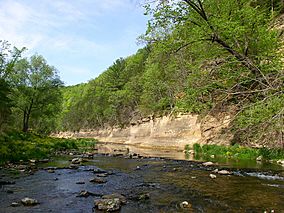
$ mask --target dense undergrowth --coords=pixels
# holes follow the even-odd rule
[[[209,157],[213,155],[217,157],[225,157],[235,159],[254,160],[260,157],[261,155],[261,159],[266,160],[273,160],[284,159],[284,150],[279,148],[253,148],[241,146],[237,144],[236,144],[232,146],[212,145],[205,145],[195,144],[194,143],[193,148],[195,155]],[[190,150],[190,146],[186,146],[185,148],[186,152]]]
[[[53,154],[57,151],[76,150],[92,148],[96,145],[96,139],[73,139],[55,138],[37,135],[31,133],[14,132],[8,133],[0,136],[0,165],[8,161],[12,162],[16,162],[20,160],[25,161],[31,159],[39,159],[46,158]]]

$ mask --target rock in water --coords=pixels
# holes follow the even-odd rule
[[[108,173],[106,171],[98,168],[97,168],[93,170],[93,173],[95,174],[104,173]]]
[[[102,184],[102,183],[106,183],[107,181],[105,179],[96,177],[92,179],[91,178],[90,182]]]
[[[102,199],[94,200],[94,204],[96,209],[108,212],[116,211],[120,209],[121,207],[121,202],[119,198],[113,198],[109,199]]]
[[[106,173],[101,173],[97,174],[97,177],[107,177],[109,175]]]
[[[28,206],[33,206],[39,204],[39,202],[35,199],[29,198],[27,197],[21,200],[21,201],[23,205]]]
[[[211,177],[209,178],[215,179],[217,176],[213,174],[208,175]]]
[[[118,198],[122,204],[126,204],[126,202],[127,202],[125,197],[123,195],[116,193],[111,194],[102,196],[103,199],[111,199]]]
[[[201,164],[204,166],[213,166],[215,164],[212,162],[205,162]]]
[[[84,190],[80,192],[78,196],[77,194],[77,197],[87,197],[91,195],[91,193],[87,192],[89,191]]]
[[[218,174],[224,175],[228,175],[232,174],[232,173],[226,170],[222,170],[218,171]]]
[[[143,193],[139,195],[138,200],[140,200],[141,201],[150,199],[150,194],[148,193]]]
[[[16,202],[12,202],[10,206],[15,207],[21,206],[20,205],[20,203]]]
[[[52,169],[48,169],[47,172],[50,173],[55,173],[55,170]]]
[[[191,204],[186,201],[184,201],[180,203],[180,208],[185,209],[191,208]]]
[[[74,158],[71,160],[72,164],[80,164],[82,161],[82,159],[80,158]]]

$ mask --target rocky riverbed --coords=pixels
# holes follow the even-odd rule
[[[89,155],[67,156],[61,156],[54,158],[48,162],[28,162],[37,168],[30,172],[24,172],[23,168],[11,170],[1,168],[0,173],[0,212],[10,213],[15,212],[101,212],[107,211],[134,212],[265,212],[284,212],[284,175],[282,166],[263,170],[246,168],[242,169],[208,163],[158,158],[144,157],[135,154],[129,155],[118,154],[109,156],[104,154]]]

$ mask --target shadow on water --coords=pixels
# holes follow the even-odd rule
[[[85,163],[81,164],[78,169],[58,169],[51,173],[45,170],[39,170],[33,175],[15,179],[15,184],[2,186],[0,192],[0,212],[92,212],[93,200],[102,195],[116,192],[125,195],[128,203],[122,207],[120,211],[129,213],[138,212],[219,212],[262,212],[267,211],[284,212],[284,191],[283,168],[271,165],[261,165],[252,162],[248,163],[221,159],[205,159],[218,162],[219,166],[207,167],[198,162],[187,159],[183,152],[174,152],[143,149],[113,145],[109,146],[101,145],[98,150],[101,154],[96,154]],[[36,199],[41,203],[33,207],[10,207],[11,202],[18,201],[25,197],[31,197]],[[39,166],[65,167],[70,165],[70,161],[74,156],[56,157],[50,164],[43,164]],[[88,181],[96,176],[92,170],[100,168],[110,175],[103,178],[108,182],[101,184],[95,184]],[[215,168],[226,168],[234,173],[230,175],[221,175],[217,174],[215,179],[209,178]],[[85,198],[77,196],[82,189],[96,194]],[[133,159],[127,158],[122,154],[137,153],[143,157]],[[191,208],[181,210],[180,205],[184,200],[191,204]],[[14,178],[0,169],[1,179]],[[140,199],[143,194],[149,195],[149,199]],[[112,156],[106,156],[105,153],[111,153]],[[268,174],[270,170],[274,171]]]

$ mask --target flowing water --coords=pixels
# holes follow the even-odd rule
[[[239,162],[221,159],[218,166],[206,167],[197,161],[193,161],[181,152],[146,150],[123,146],[101,144],[97,146],[99,153],[115,153],[116,156],[109,156],[102,154],[97,154],[77,169],[70,169],[64,168],[70,164],[71,156],[54,158],[52,162],[37,166],[42,167],[56,166],[63,169],[56,169],[54,173],[48,173],[47,170],[41,169],[29,176],[16,176],[3,169],[0,172],[1,180],[16,181],[11,185],[0,185],[0,213],[24,212],[92,212],[94,205],[93,201],[101,195],[116,193],[124,195],[127,199],[127,204],[122,206],[120,212],[134,213],[143,212],[225,212],[284,212],[284,171],[282,167],[272,164],[261,164],[254,162]],[[10,207],[11,203],[20,200],[25,197],[36,198],[41,203],[33,207]],[[103,179],[108,181],[103,184],[96,184],[88,181],[97,175],[92,172],[98,168],[108,171],[109,175]],[[218,177],[213,179],[208,176],[216,169],[227,169],[233,173],[229,175],[214,174]],[[139,153],[147,158],[128,159],[119,154],[126,154],[130,152]],[[88,197],[76,197],[83,189],[95,194]],[[184,200],[191,204],[191,208],[183,209],[179,206]],[[138,199],[145,194],[149,195],[149,199]]]

